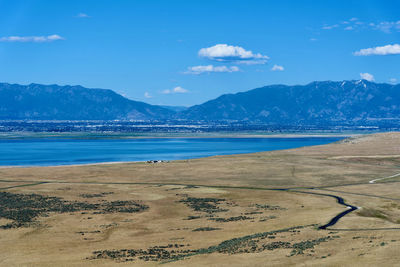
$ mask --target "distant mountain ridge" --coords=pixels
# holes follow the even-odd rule
[[[193,106],[179,114],[180,118],[199,120],[234,120],[286,125],[310,125],[361,124],[374,122],[378,123],[383,121],[400,119],[400,85],[380,84],[364,80],[335,82],[331,81],[315,82],[304,85],[289,86],[285,85],[271,85],[235,94],[226,94],[200,105]]]
[[[123,120],[163,120],[172,119],[202,121],[237,121],[275,125],[355,125],[374,124],[378,125],[389,121],[396,123],[400,122],[400,84],[395,85],[371,82],[364,80],[338,82],[332,81],[313,82],[306,85],[271,85],[240,93],[223,95],[217,98],[189,108],[151,105],[146,103],[127,99],[111,90],[103,89],[89,89],[79,86],[42,85],[38,84],[23,85],[0,83],[0,120]]]
[[[171,117],[175,112],[161,107],[127,99],[111,90],[103,89],[89,89],[79,86],[42,85],[38,84],[20,85],[16,84],[0,83],[0,119],[21,119],[44,120],[100,120],[131,119],[139,120],[158,119],[163,119]]]

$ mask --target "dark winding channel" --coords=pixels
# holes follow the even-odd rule
[[[344,206],[348,208],[334,217],[326,224],[319,227],[317,228],[325,230],[328,228],[336,224],[341,218],[350,213],[358,209],[358,207],[351,205],[346,203],[343,198],[336,195],[320,193],[302,191],[294,190],[285,190],[288,191],[302,193],[316,195],[331,197],[336,199],[338,204],[339,204]]]

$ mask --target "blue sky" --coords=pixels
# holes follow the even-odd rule
[[[129,1],[75,0],[40,1],[0,0],[0,82],[27,84],[31,83],[80,85],[91,88],[105,88],[112,89],[131,99],[166,105],[190,105],[199,104],[223,94],[243,91],[271,84],[305,84],[315,80],[343,80],[365,78],[379,82],[400,83],[400,1],[271,1],[199,0]]]

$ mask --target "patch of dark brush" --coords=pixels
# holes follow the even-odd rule
[[[94,251],[93,253],[94,255],[87,259],[113,259],[119,261],[125,262],[134,261],[135,259],[139,259],[145,261],[153,261],[174,260],[178,260],[184,255],[195,252],[195,250],[183,249],[186,245],[178,244],[169,244],[165,246],[157,246],[151,247],[145,250],[141,249],[128,249],[112,250],[108,250]]]
[[[100,192],[102,193],[94,194],[83,194],[79,195],[80,197],[85,198],[95,198],[106,197],[104,196],[112,194],[115,192]]]
[[[253,217],[243,216],[234,216],[236,217],[222,218],[209,218],[209,220],[213,220],[217,222],[230,222],[237,221],[250,220],[254,219]]]
[[[148,206],[134,201],[116,201],[108,202],[104,201],[100,203],[94,203],[71,201],[67,201],[57,197],[53,197],[36,194],[19,194],[7,192],[0,192],[0,218],[10,219],[13,222],[0,226],[0,229],[5,229],[22,227],[31,225],[38,217],[48,216],[48,213],[52,212],[59,213],[65,213],[81,211],[95,211],[95,213],[114,213],[118,212],[127,213],[131,213],[143,211],[148,209]]]
[[[279,241],[267,241],[273,239],[272,237],[282,233],[298,232],[298,230],[307,227],[314,227],[317,225],[308,225],[306,226],[297,226],[268,232],[258,233],[228,240],[222,242],[217,245],[206,248],[192,250],[190,249],[176,249],[176,244],[174,245],[152,247],[146,250],[141,249],[137,250],[129,249],[94,251],[93,255],[90,259],[113,259],[119,261],[133,261],[136,259],[147,261],[153,261],[170,262],[184,259],[192,256],[215,253],[237,254],[240,253],[255,253],[267,250],[284,249],[292,249],[292,250],[289,256],[293,256],[303,254],[305,250],[312,250],[316,245],[340,237],[338,236],[328,236],[313,240],[307,240],[299,242],[293,244],[289,242]],[[178,248],[185,246],[183,245],[178,245]]]
[[[261,204],[255,204],[252,206],[258,208],[256,209],[269,210],[286,210],[286,208],[283,208],[277,205]]]
[[[188,197],[179,201],[185,204],[189,207],[193,209],[195,211],[204,212],[210,214],[218,212],[225,212],[229,210],[227,209],[221,209],[221,208],[217,206],[226,200],[225,199],[215,198],[200,198]]]
[[[221,230],[221,228],[207,227],[200,227],[202,228],[197,228],[191,231],[194,231],[192,232],[203,231],[210,231]]]

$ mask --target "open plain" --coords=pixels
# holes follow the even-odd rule
[[[326,145],[287,150],[157,163],[131,163],[29,168],[0,168],[0,266],[123,266],[127,265],[152,266],[160,264],[182,266],[286,266],[290,265],[309,266],[395,266],[400,260],[400,174],[400,132],[361,136]],[[335,216],[349,209],[349,205],[358,208],[339,219],[335,224],[325,227]],[[338,203],[338,198],[343,198],[345,205]]]

